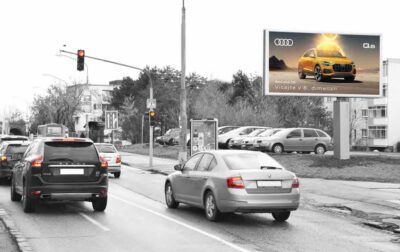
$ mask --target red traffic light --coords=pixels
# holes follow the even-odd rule
[[[85,55],[85,51],[83,50],[78,50],[78,54],[77,52],[78,56],[79,57],[84,57]]]

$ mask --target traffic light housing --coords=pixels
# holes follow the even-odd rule
[[[79,71],[83,71],[84,69],[84,65],[85,51],[83,50],[78,50],[77,53],[77,70]]]
[[[156,114],[155,111],[149,111],[149,118],[150,126],[155,126],[155,118]]]

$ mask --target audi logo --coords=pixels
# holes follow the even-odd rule
[[[282,38],[276,38],[274,41],[275,46],[289,47],[293,46],[294,42],[292,39]]]

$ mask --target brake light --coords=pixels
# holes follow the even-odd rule
[[[227,180],[228,189],[229,188],[235,188],[239,189],[241,188],[245,188],[245,186],[241,176],[236,176],[238,177],[229,177]]]
[[[107,161],[104,157],[100,156],[100,160],[101,164],[100,167],[103,168],[108,168],[108,162]]]
[[[119,155],[117,155],[116,159],[116,163],[121,163],[121,156]]]
[[[43,156],[39,156],[35,158],[31,161],[31,167],[34,168],[41,168],[41,167],[43,160]]]
[[[7,161],[7,156],[1,156],[0,160],[3,161]]]
[[[293,178],[292,183],[292,188],[299,188],[299,179],[297,178]]]

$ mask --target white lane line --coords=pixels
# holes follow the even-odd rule
[[[155,211],[142,206],[116,196],[111,194],[107,195],[111,197],[125,203],[153,214],[170,221],[182,226],[183,226],[191,230],[199,233],[208,237],[224,244],[238,251],[245,252],[251,252],[248,250],[240,247],[217,236],[214,235],[195,227],[183,222],[170,217]]]
[[[110,231],[110,229],[106,227],[97,221],[87,215],[83,213],[79,212],[80,215],[90,222],[97,226],[104,231]]]
[[[400,204],[400,200],[386,200],[386,201],[397,204]]]

